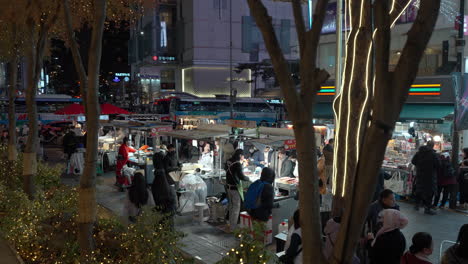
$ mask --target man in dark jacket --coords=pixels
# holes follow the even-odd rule
[[[412,159],[412,164],[416,165],[416,203],[415,210],[419,210],[419,206],[423,203],[425,208],[424,214],[434,215],[437,214],[431,209],[432,203],[432,199],[434,195],[437,190],[437,173],[440,166],[439,159],[433,148],[435,144],[430,140],[426,145],[419,148],[419,150]]]
[[[288,177],[295,178],[294,173],[294,172],[296,165],[296,161],[297,157],[296,153],[291,153],[291,154],[288,159],[286,159],[283,163],[281,168],[281,172],[280,177]]]
[[[263,187],[263,189],[260,195],[259,200],[260,202],[258,207],[254,209],[249,209],[249,214],[252,218],[260,221],[267,222],[272,212],[272,208],[274,207],[274,192],[273,183],[275,178],[275,174],[273,170],[269,168],[264,168],[262,171],[260,181],[266,182]]]
[[[168,146],[168,152],[166,156],[164,158],[164,168],[167,175],[167,178],[169,185],[174,185],[175,183],[174,179],[169,175],[173,172],[180,171],[181,167],[181,165],[178,159],[175,149],[174,144],[173,146],[172,144]]]
[[[261,167],[261,168],[270,166],[272,159],[273,152],[272,152],[270,147],[268,146],[266,146],[263,152],[257,151],[255,151],[252,155],[253,163],[257,166]]]
[[[387,209],[392,209],[399,210],[400,208],[397,203],[396,205],[395,196],[392,190],[386,189],[380,192],[380,196],[379,199],[371,204],[368,211],[367,222],[369,232],[370,231],[375,235],[381,227],[378,223],[379,214],[382,210]]]

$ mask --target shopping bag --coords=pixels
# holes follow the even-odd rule
[[[395,193],[399,194],[403,194],[404,192],[404,180],[400,173],[399,172],[396,172],[392,173],[392,178],[384,183],[386,188],[391,190]]]

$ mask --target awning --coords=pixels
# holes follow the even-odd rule
[[[176,130],[169,132],[161,132],[160,135],[169,136],[174,138],[192,140],[198,140],[218,138],[224,137],[228,137],[230,133],[226,132],[214,131],[205,130],[201,130],[195,129],[197,130]]]
[[[436,104],[405,104],[400,115],[400,121],[404,121],[431,120],[440,120],[454,113],[454,106],[449,104],[440,105]],[[314,108],[314,118],[334,119],[334,115],[331,103],[317,103]]]
[[[454,105],[446,105],[424,104],[405,104],[400,115],[400,121],[411,120],[440,120],[454,113]]]
[[[334,115],[333,108],[331,103],[316,103],[314,107],[314,118],[325,119],[334,119]]]

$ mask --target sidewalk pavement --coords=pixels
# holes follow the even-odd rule
[[[412,204],[404,202],[399,202],[402,211],[409,219],[409,224],[406,228],[402,230],[406,238],[406,247],[410,248],[412,236],[418,232],[427,232],[431,234],[434,241],[434,251],[430,258],[435,263],[439,263],[442,242],[446,240],[451,241],[456,241],[460,227],[464,224],[468,223],[468,213],[456,212],[448,209],[438,210],[438,214],[434,216],[424,215],[423,210],[415,211]],[[187,235],[182,240],[182,250],[196,258],[202,263],[213,264],[220,260],[227,251],[234,247],[236,243],[235,239],[232,234],[227,234],[217,228],[205,223],[201,225],[190,216],[176,216],[175,223],[178,230]],[[122,217],[123,211],[123,202],[125,198],[125,194],[116,190],[113,185],[115,180],[113,171],[98,177],[97,184],[97,197],[98,203]],[[73,178],[64,178],[63,182],[70,185],[78,185],[78,176]],[[442,249],[442,254],[451,244],[445,243]]]

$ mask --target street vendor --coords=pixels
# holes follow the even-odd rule
[[[122,170],[129,160],[129,153],[133,153],[137,151],[136,150],[130,146],[129,140],[128,137],[124,137],[123,142],[120,147],[118,153],[116,168],[116,184],[119,188],[120,191],[123,191],[123,187],[127,187],[130,184],[127,178],[122,176]]]

